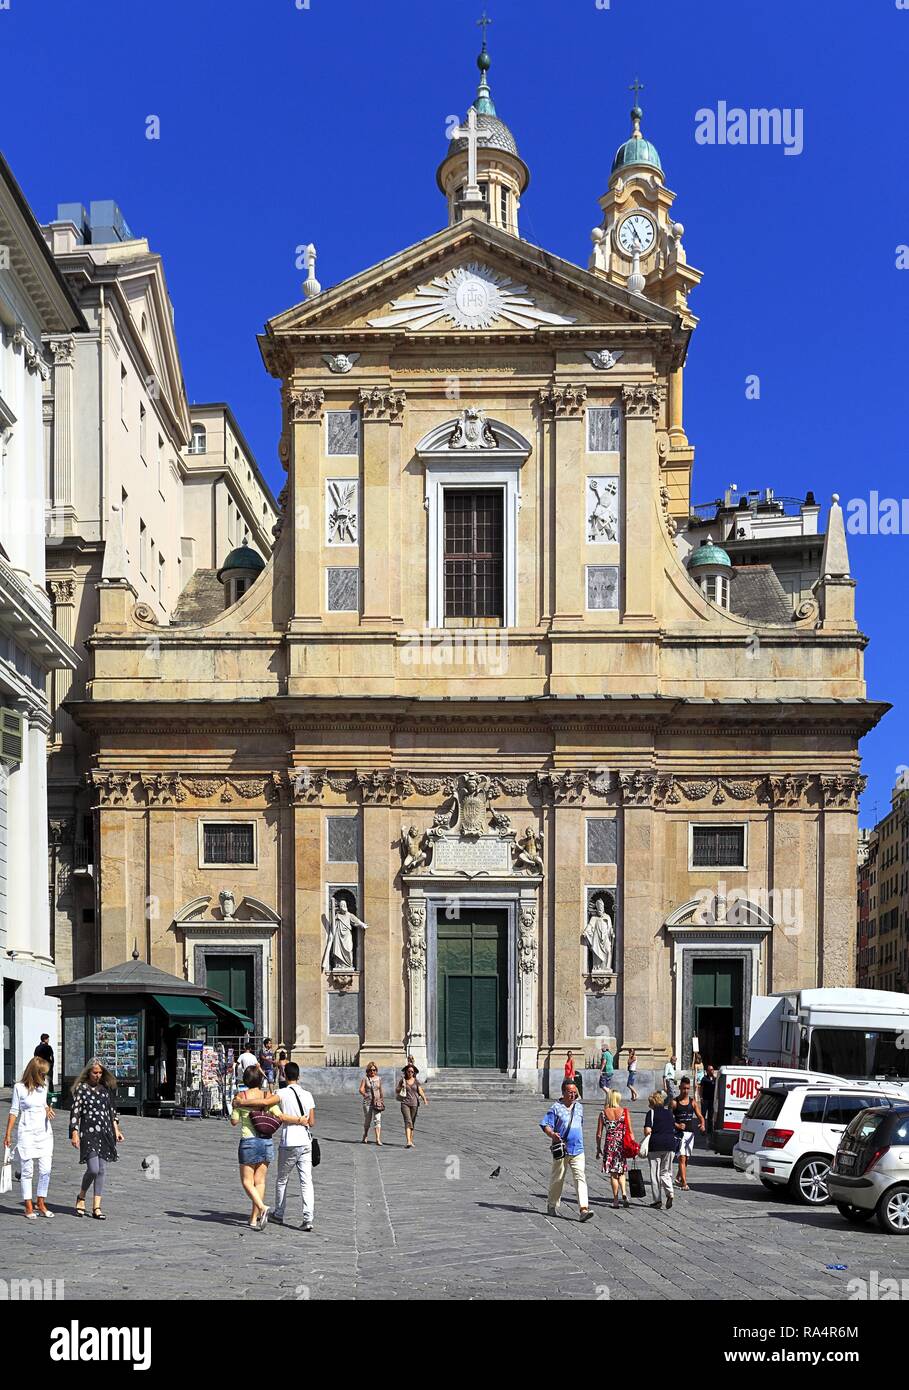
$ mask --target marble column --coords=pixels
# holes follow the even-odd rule
[[[855,984],[856,930],[857,797],[864,780],[851,776],[821,776],[823,807],[820,832],[820,858],[821,872],[819,914],[820,930],[818,987],[851,987]]]
[[[363,478],[362,535],[363,577],[362,614],[365,624],[389,625],[401,607],[400,566],[400,435],[406,397],[403,391],[380,388],[362,388],[359,394],[362,423],[362,474]]]
[[[394,1065],[400,1063],[404,1028],[397,1025],[392,1013],[393,1001],[401,996],[402,928],[400,901],[393,883],[396,855],[393,844],[401,830],[389,804],[379,804],[367,795],[362,805],[362,866],[363,898],[361,916],[368,928],[364,935],[364,959],[361,983],[364,1037],[361,1051],[380,1065]]]
[[[622,921],[620,970],[621,996],[621,1017],[619,1027],[624,1048],[636,1048],[645,1066],[652,1058],[655,1044],[670,1044],[672,1036],[672,1002],[669,973],[662,942],[657,936],[659,895],[656,883],[656,824],[652,798],[654,779],[650,774],[620,774],[623,796],[622,863],[619,867],[622,886]],[[655,1003],[655,982],[663,978],[665,983]]]
[[[74,344],[72,338],[52,340],[50,348],[54,363],[53,372],[54,413],[53,418],[53,455],[52,500],[55,516],[55,529],[71,535],[75,511],[74,482],[75,472],[74,384]]]
[[[568,1049],[582,1055],[585,1034],[583,974],[580,942],[584,885],[583,856],[584,817],[581,807],[565,804],[554,807],[554,857],[550,869],[554,910],[554,939],[552,944],[553,1018],[551,1068],[563,1066]]]
[[[72,646],[75,634],[75,578],[49,579],[47,586],[53,601],[54,628],[63,640]],[[68,745],[74,743],[75,729],[72,718],[62,705],[69,695],[73,680],[73,671],[67,668],[60,668],[52,672],[53,695],[52,710],[57,740]]]
[[[321,624],[324,576],[321,560],[322,420],[323,390],[287,388],[285,406],[289,444],[289,482],[286,524],[292,528],[294,590],[292,629],[310,629]]]
[[[625,515],[622,536],[634,539],[633,548],[625,547],[623,620],[653,620],[655,612],[658,528],[663,524],[660,514],[659,473],[654,424],[664,408],[666,387],[654,384],[635,384],[623,387],[625,479],[624,488]]]

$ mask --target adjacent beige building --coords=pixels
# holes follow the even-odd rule
[[[590,1057],[604,1037],[636,1048],[645,1066],[693,1046],[718,1063],[743,1050],[755,992],[853,983],[859,741],[887,707],[867,701],[841,509],[831,504],[817,582],[799,606],[736,612],[734,567],[716,542],[682,559],[675,534],[689,520],[693,450],[683,422],[683,380],[694,319],[687,301],[701,274],[689,265],[658,155],[635,112],[606,181],[590,264],[583,269],[521,238],[519,209],[529,173],[490,96],[486,47],[473,116],[458,129],[437,173],[449,215],[441,231],[324,292],[311,269],[303,302],[270,320],[260,341],[266,369],[282,383],[281,458],[288,473],[278,539],[265,571],[226,609],[213,591],[192,622],[168,628],[127,577],[102,585],[89,688],[71,709],[92,742],[95,853],[100,875],[100,966],[139,951],[156,966],[215,986],[307,1067],[415,1055],[423,1068],[482,1067],[534,1079],[573,1052]]]
[[[227,405],[188,407],[171,303],[161,257],[130,230],[115,202],[101,202],[62,205],[44,232],[52,257],[84,314],[86,331],[52,338],[53,368],[45,387],[44,426],[47,573],[57,631],[83,658],[74,670],[55,673],[51,700],[54,717],[49,763],[50,873],[55,958],[63,981],[93,970],[100,954],[94,833],[86,777],[89,767],[89,742],[68,714],[68,702],[84,697],[87,669],[86,644],[99,617],[99,586],[128,582],[147,621],[166,628],[198,569],[213,571],[246,540],[265,558],[270,554],[277,506]],[[139,651],[139,671],[153,669],[154,643]]]

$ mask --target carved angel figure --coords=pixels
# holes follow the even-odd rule
[[[427,863],[427,853],[416,826],[412,825],[408,828],[402,824],[401,830],[400,845],[402,860],[402,869],[404,873],[412,872]]]
[[[347,354],[343,353],[335,354],[323,353],[323,359],[334,374],[345,374],[350,372],[362,354],[356,353]]]
[[[609,370],[616,364],[623,355],[623,350],[614,353],[606,349],[597,351],[591,350],[587,350],[586,354],[596,370]]]
[[[515,865],[522,865],[534,872],[542,874],[544,869],[538,838],[533,827],[528,826],[525,830],[523,835],[517,842],[514,848]]]

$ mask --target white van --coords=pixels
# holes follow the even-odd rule
[[[711,1135],[711,1146],[716,1153],[729,1156],[738,1141],[743,1118],[762,1089],[770,1087],[783,1087],[814,1082],[838,1082],[841,1078],[825,1073],[819,1073],[782,1066],[755,1066],[730,1064],[722,1067],[718,1075],[715,1095],[713,1129]]]

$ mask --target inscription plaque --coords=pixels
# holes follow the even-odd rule
[[[442,838],[435,841],[430,872],[438,874],[460,873],[472,878],[482,874],[510,874],[512,870],[512,841],[495,836],[482,836],[475,838]]]

